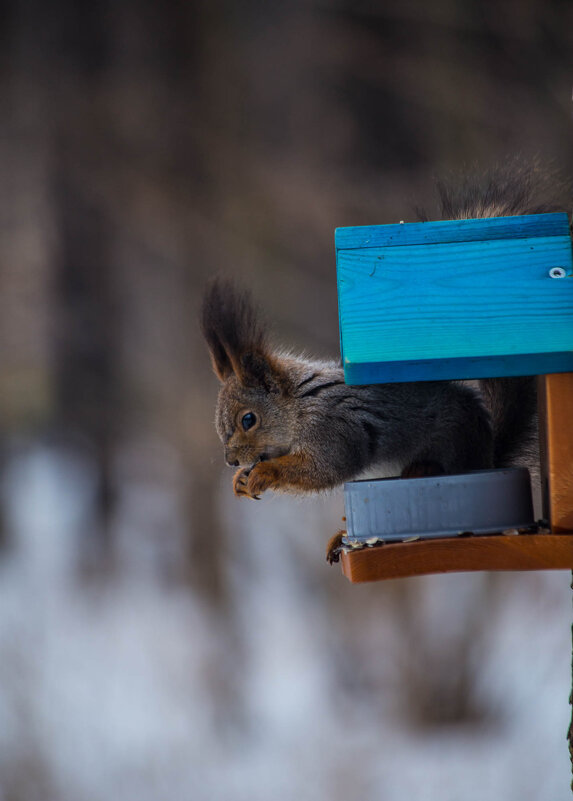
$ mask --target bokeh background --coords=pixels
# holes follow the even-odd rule
[[[573,4],[565,0],[403,0],[399,3],[334,0],[99,0],[95,2],[6,0],[0,11],[0,801],[154,801],[167,798],[217,801],[315,799],[564,801],[570,797],[566,731],[569,720],[571,594],[568,573],[439,576],[354,587],[324,561],[325,542],[338,528],[343,505],[338,494],[300,501],[270,495],[257,504],[235,498],[212,422],[217,385],[198,331],[197,310],[205,281],[216,272],[232,275],[255,292],[279,341],[321,356],[338,353],[333,228],[414,219],[414,206],[433,207],[433,176],[523,155],[572,175]]]

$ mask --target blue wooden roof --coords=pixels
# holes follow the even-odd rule
[[[335,234],[338,286],[341,348],[347,383],[365,383],[533,374],[573,370],[573,268],[568,216],[561,213],[484,219],[341,228]]]

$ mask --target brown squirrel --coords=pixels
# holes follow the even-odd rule
[[[216,411],[216,428],[223,443],[227,465],[238,467],[233,483],[235,494],[256,499],[267,489],[295,493],[321,491],[368,474],[414,477],[506,466],[533,440],[535,426],[536,393],[533,377],[489,379],[479,382],[479,390],[458,381],[352,386],[345,384],[342,366],[336,361],[312,361],[269,346],[266,329],[248,295],[226,281],[214,280],[207,289],[203,300],[202,327],[216,374],[221,382]],[[464,180],[454,188],[438,184],[443,216],[453,219],[540,213],[556,210],[552,205],[533,201],[534,189],[541,184],[534,169],[511,168],[499,169],[477,181]]]

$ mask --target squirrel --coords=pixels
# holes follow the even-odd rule
[[[267,489],[292,493],[307,493],[331,489],[346,481],[372,476],[394,475],[409,478],[509,466],[534,439],[536,424],[536,394],[534,377],[484,379],[475,387],[462,382],[448,381],[347,386],[340,362],[311,360],[270,346],[266,327],[249,295],[226,280],[214,279],[204,294],[201,323],[215,373],[221,382],[216,411],[216,429],[224,445],[226,463],[237,468],[233,481],[235,495],[258,499]],[[535,189],[545,183],[535,168],[508,166],[476,179],[464,179],[456,185],[438,184],[442,218],[461,219],[549,212],[556,207],[535,198]]]

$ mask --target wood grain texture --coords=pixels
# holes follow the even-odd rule
[[[458,539],[420,540],[414,542],[389,544],[341,553],[342,572],[352,583],[359,583],[437,573],[485,571],[522,571],[522,570],[573,569],[573,531],[568,531],[566,537],[562,534],[524,534],[512,536],[497,535],[473,537]]]
[[[364,383],[546,373],[573,370],[573,266],[566,214],[479,220],[369,227],[367,236],[359,229],[348,229],[344,234],[337,232],[337,267],[341,347],[347,383]],[[566,278],[551,278],[548,271],[559,266],[566,272]]]
[[[573,372],[563,374],[542,376],[539,380],[539,403],[540,435],[544,514],[549,519],[552,532],[558,534],[573,530]]]

